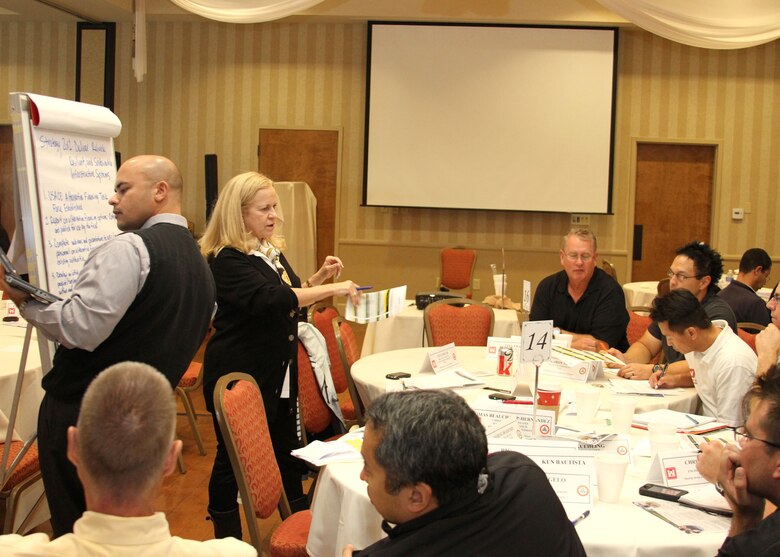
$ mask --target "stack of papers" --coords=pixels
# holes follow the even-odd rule
[[[660,397],[672,395],[677,395],[685,391],[681,388],[661,389],[655,389],[646,381],[634,381],[627,379],[609,379],[609,386],[613,393],[620,395],[650,396],[655,397]]]
[[[709,484],[703,487],[691,489],[688,493],[682,496],[678,501],[682,505],[703,510],[707,512],[731,516],[733,512],[726,499],[715,490],[713,486]]]
[[[666,409],[659,409],[640,414],[636,414],[633,419],[633,426],[643,429],[647,429],[648,424],[652,422],[660,422],[674,425],[680,432],[691,433],[700,433],[722,429],[728,425],[716,421],[714,417],[705,416]]]
[[[440,372],[437,374],[428,374],[422,373],[408,379],[403,380],[403,384],[406,389],[446,389],[484,385],[484,381],[479,380],[469,373],[462,369],[451,369],[449,370]]]
[[[305,447],[291,451],[292,455],[308,462],[316,466],[322,466],[334,462],[339,462],[362,461],[362,456],[360,452],[362,446],[364,427],[343,435],[334,441],[325,442],[319,441],[314,441]]]

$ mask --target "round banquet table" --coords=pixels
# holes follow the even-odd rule
[[[366,406],[374,399],[385,392],[387,380],[384,375],[391,372],[407,372],[414,376],[419,372],[426,357],[428,348],[412,348],[374,354],[358,360],[351,368],[351,373],[361,399]],[[470,372],[492,372],[493,376],[479,377],[488,386],[511,390],[513,378],[495,375],[496,361],[485,359],[486,347],[456,347],[456,356],[461,367]],[[636,396],[637,402],[636,408],[639,413],[662,408],[667,408],[683,412],[696,412],[699,402],[695,389],[691,387],[682,390],[680,394],[657,397]],[[562,384],[562,404],[574,398],[574,389],[583,383],[565,381],[551,375],[549,379]],[[484,395],[485,391],[481,386],[455,389],[458,393],[470,402]],[[608,409],[611,396],[611,390],[605,387],[601,402],[601,409]],[[608,379],[601,379],[587,384],[605,384]],[[625,379],[613,377],[613,381],[630,381]]]
[[[633,282],[624,284],[623,287],[627,307],[638,306],[650,307],[654,299],[657,295],[657,289],[658,281],[643,281],[641,282]]]

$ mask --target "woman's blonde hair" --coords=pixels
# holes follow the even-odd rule
[[[204,233],[199,242],[201,253],[206,257],[217,254],[225,247],[232,247],[244,253],[248,253],[258,247],[259,240],[244,227],[243,210],[254,198],[259,191],[270,188],[274,188],[273,182],[267,177],[257,172],[252,171],[235,176],[227,182],[220,193]],[[278,249],[285,249],[284,240],[275,234],[268,241]],[[283,220],[278,218],[279,223]]]

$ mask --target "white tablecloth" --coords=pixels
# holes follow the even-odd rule
[[[7,430],[8,416],[11,411],[26,328],[0,324],[0,402],[0,438],[4,443]],[[42,375],[39,350],[35,333],[33,333],[26,365],[17,418],[14,430],[22,440],[28,439],[37,429],[38,411],[44,392],[41,386]],[[14,529],[18,527],[33,507],[44,487],[40,480],[35,486],[27,490],[20,499]],[[49,518],[48,506],[44,503],[31,522],[31,527],[39,524]]]
[[[623,288],[627,307],[638,306],[644,306],[649,307],[657,294],[657,289],[658,281],[642,281],[623,284]]]
[[[367,325],[361,353],[361,358],[376,353],[406,348],[420,347],[425,345],[423,310],[418,310],[413,301],[407,299],[407,305],[403,312],[391,318]],[[494,309],[494,337],[508,337],[521,334],[517,311],[508,309]]]
[[[367,405],[374,399],[385,392],[386,380],[385,375],[390,372],[404,371],[415,375],[421,368],[427,353],[427,348],[412,348],[370,355],[355,362],[350,370],[362,401]],[[694,387],[682,389],[681,394],[661,397],[651,397],[637,396],[637,411],[642,412],[662,408],[666,408],[686,412],[696,412],[698,405],[698,397]],[[486,347],[456,347],[456,353],[459,364],[465,369],[471,371],[489,371],[495,373],[496,362],[485,358]],[[511,389],[511,377],[493,375],[487,378],[479,377],[490,386],[500,388]],[[563,388],[562,401],[574,400],[574,389],[582,383],[560,381],[557,377],[551,380],[562,384]],[[485,394],[483,388],[473,387],[456,390],[469,402]],[[604,388],[601,409],[609,408],[611,393],[608,388]],[[604,384],[607,380],[601,379],[594,384]],[[619,381],[630,381],[622,378],[612,378]]]

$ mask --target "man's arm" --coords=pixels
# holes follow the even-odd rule
[[[626,362],[626,365],[620,368],[618,372],[619,376],[635,380],[644,380],[649,378],[652,373],[652,369],[653,365],[648,363],[661,349],[662,345],[661,341],[655,338],[648,330],[643,335],[638,341],[631,345],[627,351],[623,353],[616,349],[610,349],[609,353]],[[608,367],[617,367],[617,364],[611,364],[607,363]]]
[[[69,299],[46,305],[30,300],[24,312],[24,317],[39,328],[46,336],[59,342],[67,348],[77,348],[92,351],[108,337],[131,305],[144,283],[149,271],[149,254],[141,238],[135,234],[124,234],[105,243],[91,252],[79,274]]]
[[[592,336],[605,342],[610,346],[618,346],[625,340],[627,327],[630,319],[626,307],[624,291],[612,278],[605,277],[610,281],[608,289],[599,301],[591,322],[589,332]]]

